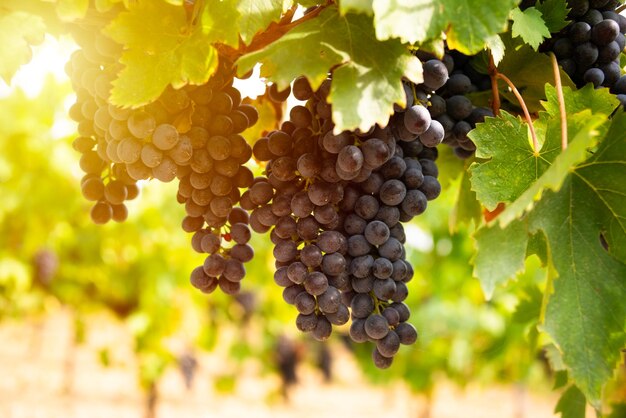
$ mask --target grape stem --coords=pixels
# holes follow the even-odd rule
[[[261,49],[282,37],[289,31],[299,25],[318,16],[322,11],[332,4],[331,0],[325,3],[314,7],[309,12],[298,19],[292,20],[296,10],[297,6],[292,6],[282,17],[278,22],[272,22],[265,31],[258,33],[247,46],[241,42],[238,49],[234,49],[225,45],[220,45],[220,49],[222,53],[232,59],[235,59],[242,55]]]
[[[554,74],[555,80],[555,84],[559,105],[561,128],[561,144],[562,150],[566,150],[568,145],[567,117],[566,113],[565,104],[559,68],[558,63],[556,57],[554,53],[550,52]]]
[[[370,291],[369,294],[372,298],[374,302],[375,308],[374,312],[377,314],[381,314],[380,303],[380,301],[373,291]]]
[[[535,156],[539,156],[539,147],[536,133],[534,127],[533,122],[527,107],[523,98],[515,86],[509,78],[502,73],[496,72],[495,77],[501,79],[505,81],[516,97],[522,109],[530,130],[531,136],[532,137],[533,151]]]
[[[489,58],[489,62],[488,71],[491,80],[492,96],[492,109],[495,116],[499,116],[500,112],[500,105],[501,105],[498,87],[497,80],[497,76],[498,72],[491,52],[490,50],[488,54]]]
[[[624,4],[620,6],[614,11],[619,14],[620,13],[625,10],[626,10],[626,4]]]

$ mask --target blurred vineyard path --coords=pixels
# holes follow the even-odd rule
[[[75,348],[70,344],[73,329],[71,316],[66,312],[59,311],[42,319],[17,322],[6,321],[0,327],[0,418],[140,418],[144,416],[144,396],[138,388],[130,336],[122,326],[107,318],[97,317],[90,323],[87,343]],[[383,414],[394,417],[421,418],[425,401],[410,395],[406,388],[388,385],[385,389],[365,384],[348,356],[340,352],[335,361],[335,383],[323,384],[319,373],[300,369],[301,383],[292,391],[289,403],[282,402],[276,395],[268,397],[268,390],[275,394],[280,382],[276,377],[261,377],[253,364],[239,379],[234,393],[218,393],[210,382],[224,367],[224,362],[214,356],[199,357],[199,370],[192,389],[187,391],[177,370],[170,369],[159,384],[160,399],[157,408],[157,418],[182,417],[273,417],[319,418],[328,416],[341,417],[378,418]],[[557,399],[555,394],[526,393],[520,397],[514,386],[483,389],[473,386],[462,392],[448,384],[442,384],[435,393],[430,418],[554,418],[552,411]],[[112,365],[106,368],[98,361],[98,351],[106,345],[113,345]]]

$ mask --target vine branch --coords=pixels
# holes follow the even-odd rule
[[[560,116],[561,130],[561,146],[562,150],[567,149],[568,143],[568,129],[567,124],[565,104],[559,68],[558,63],[556,57],[554,53],[550,52],[551,59],[554,73],[555,83],[559,105]]]
[[[527,107],[523,98],[515,86],[509,78],[502,73],[496,72],[495,77],[501,79],[505,81],[516,97],[522,109],[527,122],[529,126],[532,139],[533,147],[533,151],[536,157],[539,155],[539,148],[537,136],[534,127],[533,122]]]
[[[490,77],[491,81],[492,95],[492,109],[495,116],[499,116],[501,103],[499,93],[497,81],[497,77],[498,71],[493,58],[491,51],[489,51],[488,56],[489,56],[488,73]]]
[[[254,37],[248,46],[240,45],[240,47],[237,51],[239,56],[248,53],[261,49],[280,38],[292,29],[301,24],[318,16],[329,4],[327,3],[313,8],[297,20],[291,21],[296,11],[296,6],[292,6],[281,18],[278,22],[272,22],[267,29],[254,36]]]

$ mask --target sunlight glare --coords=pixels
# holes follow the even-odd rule
[[[68,37],[64,36],[57,38],[47,34],[43,43],[32,48],[33,58],[28,64],[22,66],[14,76],[9,86],[2,80],[0,80],[0,98],[6,97],[12,94],[17,87],[24,92],[28,98],[36,98],[42,91],[46,79],[49,74],[59,83],[68,82],[68,77],[64,69],[65,65],[73,51],[77,48],[76,44]]]

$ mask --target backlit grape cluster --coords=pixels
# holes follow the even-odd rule
[[[76,150],[82,153],[80,165],[85,173],[81,183],[84,197],[95,202],[91,212],[91,219],[98,224],[125,220],[128,215],[124,202],[137,196],[139,189],[136,181],[152,179],[168,182],[179,179],[177,200],[185,206],[186,215],[182,222],[182,229],[193,234],[192,245],[195,250],[206,255],[205,263],[191,273],[191,283],[208,294],[218,287],[228,294],[236,293],[245,274],[244,263],[252,259],[254,253],[249,241],[248,212],[238,207],[241,194],[239,189],[251,187],[254,174],[244,165],[250,158],[253,150],[240,133],[257,122],[258,114],[254,107],[241,102],[241,94],[232,85],[234,74],[233,64],[226,59],[220,59],[219,67],[208,83],[200,86],[186,86],[181,89],[168,88],[154,103],[134,109],[117,107],[109,102],[112,82],[119,70],[120,47],[98,32],[83,30],[78,24],[72,31],[81,48],[74,53],[66,69],[71,78],[77,99],[69,114],[78,124],[79,137],[73,143]]]

